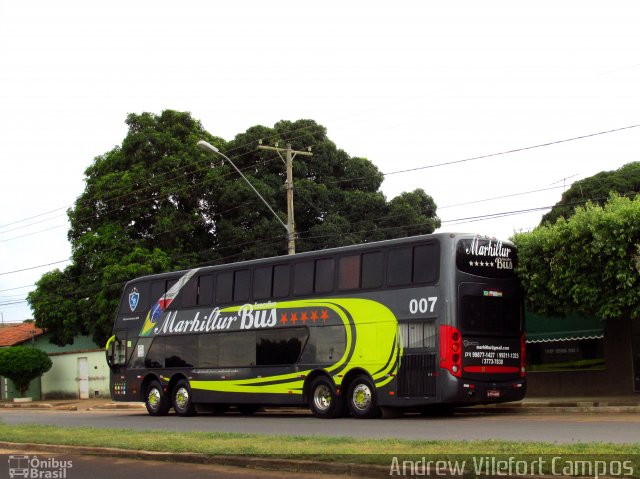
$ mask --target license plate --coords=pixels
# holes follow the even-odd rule
[[[500,396],[501,395],[499,390],[488,390],[487,393],[487,397],[492,398],[499,398]]]

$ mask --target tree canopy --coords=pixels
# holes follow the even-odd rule
[[[23,397],[28,388],[31,381],[39,377],[46,372],[52,367],[52,361],[45,352],[37,348],[22,346],[15,346],[0,349],[0,375],[8,378],[12,381],[19,392],[21,397]]]
[[[613,171],[604,171],[595,175],[573,183],[571,187],[564,192],[561,199],[550,212],[543,216],[541,223],[553,223],[560,217],[567,219],[572,215],[577,207],[583,205],[588,200],[601,205],[607,201],[611,192],[615,192],[623,196],[635,197],[640,190],[640,162],[633,162]]]
[[[576,313],[587,316],[596,315],[605,319],[640,316],[640,195],[633,199],[613,194],[604,206],[591,203],[575,208],[573,216],[566,220],[561,217],[553,224],[541,225],[532,232],[516,234],[514,240],[518,248],[519,263],[517,271],[525,289],[528,306],[536,313],[551,316],[562,316]]]
[[[389,201],[379,189],[385,176],[366,158],[349,156],[328,138],[326,129],[312,120],[280,121],[273,128],[255,125],[228,142],[210,134],[188,113],[167,110],[158,115],[147,113],[129,115],[126,120],[129,130],[121,145],[96,158],[85,172],[85,189],[68,213],[71,225],[68,235],[72,248],[72,262],[67,268],[46,273],[28,296],[37,324],[52,333],[52,341],[61,345],[71,343],[75,334],[91,334],[100,345],[109,337],[123,282],[141,275],[211,264],[286,254],[286,231],[234,169],[220,158],[197,148],[196,143],[203,138],[224,152],[243,173],[282,219],[286,220],[285,168],[276,152],[256,149],[260,139],[269,144],[291,143],[293,150],[312,148],[313,157],[296,156],[293,163],[295,217],[298,252],[431,232],[440,226],[434,200],[421,189],[404,193]]]

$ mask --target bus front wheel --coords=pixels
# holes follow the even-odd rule
[[[192,416],[195,412],[195,407],[192,401],[190,388],[188,382],[184,379],[179,380],[173,389],[172,398],[173,396],[173,407],[177,414],[181,416]]]
[[[169,398],[164,392],[160,382],[156,380],[152,380],[148,385],[146,389],[145,400],[145,405],[149,414],[153,416],[163,416],[167,414],[171,406]]]
[[[374,386],[367,376],[362,375],[355,378],[351,383],[348,389],[348,393],[347,397],[349,409],[354,418],[373,418],[380,417],[381,413],[380,409],[377,405],[376,393]]]
[[[335,418],[341,415],[343,408],[343,400],[341,396],[337,395],[334,383],[328,378],[324,376],[319,376],[312,381],[309,390],[309,406],[314,416],[321,418]]]

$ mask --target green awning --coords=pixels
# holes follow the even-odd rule
[[[604,320],[600,318],[592,317],[569,316],[565,318],[552,318],[535,315],[526,310],[525,315],[526,339],[526,343],[535,343],[576,340],[593,339],[604,338]]]

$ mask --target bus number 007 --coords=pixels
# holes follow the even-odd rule
[[[426,313],[434,313],[436,303],[438,299],[437,297],[429,297],[427,298],[411,299],[409,303],[409,310],[411,314]]]

